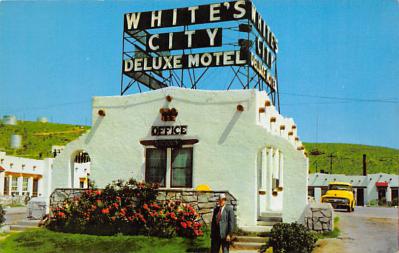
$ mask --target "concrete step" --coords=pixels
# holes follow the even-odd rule
[[[271,211],[269,212],[263,212],[259,215],[262,217],[278,217],[282,218],[282,213],[280,212],[275,212]]]
[[[257,253],[260,251],[258,250],[246,250],[238,249],[230,248],[229,252],[240,253]]]
[[[38,227],[38,226],[40,222],[40,220],[31,220],[25,219],[27,220],[22,220],[18,222],[17,221],[17,225],[30,226]]]
[[[266,243],[252,242],[234,242],[232,245],[232,249],[237,250],[258,250]]]
[[[257,225],[260,226],[271,226],[271,227],[276,224],[280,223],[282,222],[268,221],[257,221]]]
[[[272,227],[273,226],[240,226],[240,229],[245,232],[262,233],[267,233],[271,231]]]
[[[278,223],[283,221],[282,218],[283,217],[273,216],[260,216],[259,218],[258,216],[258,221],[273,222],[274,222]]]
[[[19,225],[10,225],[10,230],[13,231],[25,231],[25,230],[38,228],[37,226],[33,226]]]
[[[238,243],[239,242],[248,242],[265,243],[267,241],[267,237],[251,236],[237,236],[235,237]]]

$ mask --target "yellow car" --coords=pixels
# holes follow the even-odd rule
[[[325,195],[324,194],[321,198],[321,202],[324,203],[330,203],[333,207],[335,209],[340,208],[344,208],[349,212],[355,211],[354,210],[355,202],[354,195],[351,184],[342,182],[331,182],[330,184],[329,182],[328,190]]]

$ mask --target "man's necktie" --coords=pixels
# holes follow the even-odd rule
[[[220,206],[219,211],[217,215],[217,219],[216,220],[218,225],[220,223],[222,215],[222,206],[221,208]]]

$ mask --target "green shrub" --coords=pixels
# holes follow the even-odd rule
[[[5,211],[0,203],[0,228],[1,226],[5,221]]]
[[[157,185],[138,182],[132,179],[127,181],[117,181],[105,187],[105,189],[89,189],[83,192],[80,197],[76,197],[73,199],[67,199],[65,202],[51,210],[50,221],[47,225],[48,228],[55,231],[101,235],[112,235],[120,233],[127,235],[141,235],[165,237],[172,237],[176,235],[188,238],[194,238],[203,234],[202,229],[202,224],[198,222],[199,216],[192,206],[176,201],[167,201],[161,202],[157,201]]]
[[[372,199],[374,200],[370,200],[367,204],[367,206],[373,207],[378,206],[378,200],[376,199]]]
[[[267,248],[272,247],[273,249],[273,253],[311,253],[315,246],[317,238],[309,229],[302,225],[297,223],[280,223],[273,226],[270,234],[270,238],[265,246],[263,247],[261,252],[265,252]]]

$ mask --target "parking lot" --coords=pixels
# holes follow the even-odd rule
[[[339,252],[346,253],[363,253],[367,252],[374,253],[394,253],[398,252],[398,208],[364,207],[356,207],[355,212],[349,213],[342,211],[336,211],[335,214],[340,217],[339,227],[341,231],[340,236],[336,239],[328,239],[320,242],[321,247],[316,250],[317,253],[335,253]]]

